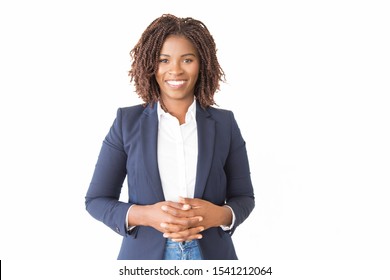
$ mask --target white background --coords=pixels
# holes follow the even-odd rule
[[[85,212],[84,199],[102,141],[114,119],[117,108],[140,103],[126,75],[130,65],[129,52],[150,22],[165,12],[184,17],[190,16],[203,21],[212,33],[217,45],[220,62],[227,76],[227,82],[215,96],[219,107],[233,110],[247,144],[256,198],[256,207],[246,222],[239,227],[233,237],[239,258],[243,260],[263,259],[286,260],[390,260],[390,144],[390,16],[390,10],[385,1],[198,1],[2,1],[0,5],[0,24],[1,162],[1,223],[0,258],[14,260],[111,260],[116,259],[122,238]]]

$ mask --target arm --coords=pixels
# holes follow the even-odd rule
[[[248,217],[254,208],[255,204],[253,187],[251,180],[249,162],[246,149],[246,144],[242,136],[239,128],[232,112],[231,114],[232,137],[229,154],[226,161],[224,169],[227,176],[227,193],[226,204],[232,208],[236,217],[236,221],[231,231],[231,235],[238,226]]]
[[[122,114],[121,109],[118,109],[117,116],[112,126],[103,143],[93,175],[85,200],[87,211],[95,218],[105,224],[120,235],[124,235],[129,234],[128,227],[141,226],[150,226],[158,230],[163,233],[167,231],[163,226],[168,223],[173,224],[176,231],[186,231],[189,238],[193,239],[198,237],[197,233],[203,228],[194,224],[199,222],[199,217],[193,216],[177,217],[170,215],[162,210],[162,206],[167,205],[180,209],[182,204],[170,202],[161,202],[151,205],[136,205],[132,203],[126,203],[119,201],[122,186],[127,173],[126,167],[127,159],[127,155],[124,149],[122,131]]]
[[[109,132],[105,138],[102,145],[95,168],[90,185],[85,198],[85,203],[87,211],[96,219],[102,222],[119,234],[124,235],[128,232],[124,223],[128,209],[132,204],[119,201],[120,194],[123,183],[126,176],[126,164],[127,156],[123,148],[121,125],[121,110],[118,109],[116,118]]]

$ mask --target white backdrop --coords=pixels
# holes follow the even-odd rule
[[[175,1],[2,1],[0,5],[1,151],[1,222],[0,259],[116,260],[121,237],[91,217],[85,210],[84,199],[102,141],[114,119],[117,108],[140,103],[129,82],[127,72],[130,66],[129,52],[150,22],[165,12],[200,19],[207,25],[216,40],[220,62],[229,80],[215,96],[219,107],[233,110],[247,144],[256,198],[256,206],[252,214],[233,236],[239,257],[243,260],[263,259],[326,260],[390,260],[389,190],[390,184],[390,100],[390,38],[390,11],[383,1],[196,1],[191,2]]]

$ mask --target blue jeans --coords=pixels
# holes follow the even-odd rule
[[[203,260],[202,255],[201,253],[199,244],[197,240],[188,241],[184,242],[175,242],[169,239],[167,239],[164,255],[164,260]]]

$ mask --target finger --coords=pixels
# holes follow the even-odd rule
[[[173,208],[180,209],[184,208],[183,207],[183,203],[178,202],[166,201],[165,202],[163,206],[169,206]]]
[[[166,205],[162,205],[161,208],[161,210],[172,215],[176,217],[182,217],[181,212],[177,210],[180,210],[178,209],[177,208]]]
[[[187,210],[191,209],[191,205],[187,204],[183,204],[182,209],[183,210]]]
[[[203,221],[203,217],[199,216],[195,216],[197,217],[181,219],[171,218],[164,222],[160,223],[160,227],[164,230],[161,232],[181,232],[186,230],[190,228],[195,228],[200,226],[199,223]]]
[[[184,237],[165,237],[172,240],[176,242],[179,242],[188,241],[202,239],[203,237],[203,235],[201,234],[197,234],[188,236],[187,235]]]
[[[185,230],[191,228],[199,227],[200,225],[201,224],[198,224],[204,220],[202,216],[195,216],[195,217],[179,219],[174,218],[170,218],[165,222],[163,222],[159,225],[167,231],[172,232],[177,232]]]
[[[168,205],[162,205],[161,208],[164,212],[168,213],[173,216],[181,218],[186,218],[193,217],[196,215],[192,212],[194,211],[189,210],[177,209],[179,208],[172,207]],[[190,208],[189,204],[188,207]],[[185,204],[184,206],[186,206]],[[185,209],[187,209],[186,207]]]
[[[201,216],[194,216],[196,217],[187,218],[179,222],[182,222],[181,226],[182,225],[186,227],[186,229],[191,228],[199,227],[200,226],[199,223],[203,221],[203,217]]]
[[[196,208],[201,206],[203,200],[195,198],[189,198],[179,197],[179,202],[184,205],[188,205],[192,208]]]
[[[203,225],[198,227],[192,228],[183,231],[177,232],[165,233],[162,235],[166,238],[169,238],[175,241],[177,240],[179,241],[183,241],[195,239],[200,239],[202,238],[202,234],[200,234],[204,229]]]
[[[189,228],[188,227],[176,224],[161,223],[160,225],[163,230],[164,233],[167,233],[178,232],[184,231]]]
[[[196,235],[189,237],[186,239],[171,239],[172,241],[177,242],[189,241],[194,240],[202,239],[204,237],[200,234]]]

